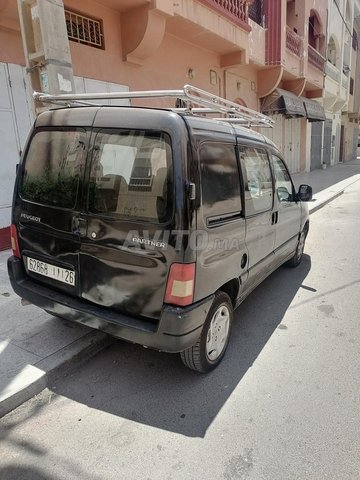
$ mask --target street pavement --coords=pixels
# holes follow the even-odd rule
[[[358,480],[360,476],[360,389],[359,380],[360,362],[359,295],[360,181],[348,187],[342,195],[313,214],[303,262],[297,269],[280,268],[252,293],[236,312],[229,348],[222,364],[211,374],[201,375],[184,368],[178,356],[160,353],[119,341],[49,385],[43,392],[0,420],[0,478],[8,480],[185,480]]]
[[[52,317],[33,305],[21,306],[20,300],[12,290],[7,276],[6,261],[11,252],[0,252],[0,417],[14,409],[24,402],[40,392],[47,386],[59,375],[72,368],[74,364],[79,365],[102,349],[111,344],[115,340],[105,334],[76,324]],[[360,179],[360,159],[346,164],[340,164],[325,170],[319,170],[304,174],[297,174],[293,176],[295,184],[308,183],[313,187],[314,195],[313,201],[309,203],[310,212],[313,213],[341,194],[349,187]]]

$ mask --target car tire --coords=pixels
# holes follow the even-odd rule
[[[220,291],[215,294],[214,300],[208,314],[197,342],[191,347],[185,350],[180,353],[182,362],[189,368],[198,372],[203,373],[209,372],[218,366],[224,357],[229,341],[233,317],[233,309],[231,301],[229,297],[226,293]]]
[[[297,247],[295,252],[293,256],[290,260],[287,261],[286,265],[293,268],[297,267],[301,263],[303,256],[306,238],[308,233],[309,228],[308,224],[306,224],[303,229],[299,236]]]

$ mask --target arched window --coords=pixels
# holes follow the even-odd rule
[[[317,11],[311,9],[309,18],[308,41],[309,45],[322,54],[324,54],[324,39],[323,28],[321,20],[319,15]]]
[[[327,52],[327,59],[329,62],[335,66],[337,66],[337,51],[335,39],[332,35],[329,40]]]

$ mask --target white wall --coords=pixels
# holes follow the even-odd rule
[[[0,177],[0,229],[10,225],[12,196],[17,164],[20,158],[20,153],[23,148],[30,128],[33,120],[29,95],[29,90],[27,87],[25,69],[19,65],[0,63],[0,132],[1,144]]]

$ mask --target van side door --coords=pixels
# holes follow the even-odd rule
[[[300,202],[296,201],[296,195],[293,183],[287,167],[279,155],[271,152],[271,163],[274,176],[275,186],[274,213],[276,221],[275,226],[275,245],[274,249],[277,260],[285,259],[295,251],[301,226],[301,206]]]
[[[239,153],[243,180],[244,200],[244,204],[246,224],[246,244],[249,252],[248,265],[249,275],[247,284],[248,288],[252,288],[258,284],[266,276],[269,269],[271,269],[274,262],[274,251],[275,233],[273,209],[273,180],[268,155],[266,150],[260,146],[239,146]],[[245,284],[243,289],[247,290]]]
[[[229,137],[229,141],[215,141],[211,139],[201,142],[198,147],[198,155],[200,170],[201,194],[201,204],[197,216],[197,241],[195,246],[197,250],[196,299],[201,299],[214,292],[227,282],[239,278],[242,283],[247,278],[246,266],[248,254],[245,243],[246,228],[242,208],[240,177],[236,153],[236,147],[233,137]]]

